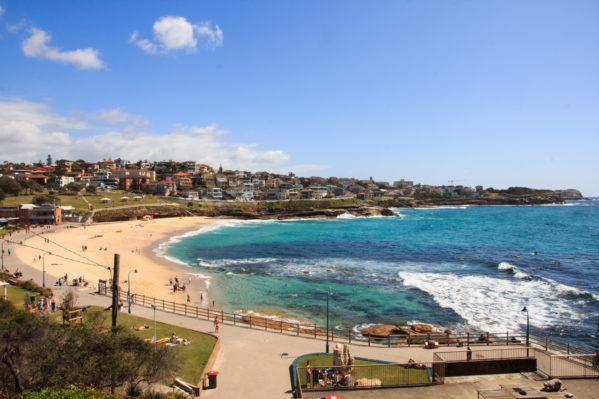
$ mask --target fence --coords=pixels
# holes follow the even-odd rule
[[[534,352],[537,359],[537,369],[551,378],[599,378],[599,369],[596,362],[596,354],[572,354],[568,355],[558,354],[554,354],[536,349]]]
[[[531,357],[527,352],[527,348],[519,347],[517,348],[482,350],[462,351],[440,352],[435,352],[433,355],[435,362],[447,362],[470,361],[506,360],[507,359],[518,359]]]
[[[476,351],[477,356],[487,356],[487,360],[492,360],[491,356],[505,356],[505,360],[511,356],[527,350],[521,346],[526,343],[526,334],[518,333],[494,333],[472,334],[468,332],[459,334],[447,334],[436,332],[421,334],[392,334],[387,337],[381,337],[365,336],[350,328],[336,328],[328,330],[328,337],[331,342],[347,343],[367,346],[390,347],[419,346],[427,342],[435,341],[441,346],[471,346],[514,345],[513,352],[505,352],[513,349],[504,349],[500,352],[486,352]],[[217,315],[221,323],[303,337],[325,340],[327,336],[327,328],[311,323],[286,321],[279,319],[254,315],[250,313],[243,315],[205,307],[175,302],[139,294],[135,294],[135,304],[148,307],[155,303],[158,308],[169,312],[199,319],[211,320]],[[594,356],[594,352],[531,334],[529,338],[532,347],[542,348],[546,351],[558,354],[574,354]],[[107,285],[105,280],[99,280],[97,293],[112,296],[112,289]],[[127,301],[126,290],[119,289],[120,300]],[[454,352],[462,355],[467,352]]]
[[[297,374],[298,388],[303,391],[324,390],[361,389],[389,387],[414,386],[422,386],[434,384],[432,363],[420,363],[418,364],[369,364],[346,366],[321,366],[315,365],[311,366],[309,381],[306,367],[297,367]]]

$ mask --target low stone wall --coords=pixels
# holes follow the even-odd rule
[[[526,358],[524,359],[483,360],[479,360],[452,362],[447,362],[443,365],[433,364],[433,375],[436,367],[445,367],[445,377],[464,376],[472,375],[491,374],[517,373],[522,372],[537,371],[537,360],[534,358]]]

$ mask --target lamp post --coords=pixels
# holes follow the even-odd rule
[[[327,289],[326,298],[326,335],[327,333],[326,340],[326,353],[329,353],[329,296],[331,296],[332,295],[330,287]]]
[[[529,356],[530,336],[530,331],[529,316],[529,312],[526,306],[524,306],[521,311],[524,312],[524,310],[527,314],[527,322],[526,339],[527,355],[527,359]]]
[[[136,273],[138,272],[137,269],[133,269],[128,272],[128,280],[127,278],[128,286],[127,296],[128,300],[128,312],[130,315],[131,311],[131,305],[130,286],[130,276],[131,272]]]
[[[52,253],[51,252],[47,252],[42,255],[43,265],[43,269],[42,273],[43,273],[42,283],[42,287],[45,288],[45,256],[48,255],[52,255]]]
[[[1,247],[2,247],[1,256],[1,263],[2,271],[4,271],[4,240],[2,240]]]
[[[154,312],[154,343],[156,346],[156,310],[158,306],[158,305],[154,303],[150,305],[153,308]]]

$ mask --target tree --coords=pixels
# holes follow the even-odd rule
[[[35,205],[52,204],[56,204],[61,202],[60,198],[50,195],[37,195],[33,197],[32,203]]]
[[[7,176],[4,176],[0,178],[0,189],[6,193],[7,194],[15,195],[16,196],[20,194],[23,189],[21,185],[14,179],[11,178]]]
[[[86,192],[87,192],[91,194],[96,193],[97,187],[94,185],[89,185],[85,188]]]
[[[52,157],[49,153],[47,156],[47,164],[48,166],[52,165]]]
[[[63,176],[67,173],[65,168],[61,165],[55,168],[53,174],[57,176]]]
[[[167,347],[157,347],[144,341],[129,329],[120,326],[107,332],[103,326],[105,316],[102,311],[87,311],[84,324],[68,328],[64,328],[47,317],[34,315],[23,310],[17,310],[9,301],[0,301],[0,391],[8,393],[10,397],[28,390],[36,391],[45,388],[72,386],[81,388],[92,387],[99,389],[122,387],[136,387],[142,383],[153,383],[173,376],[177,364],[176,353]]]
[[[6,197],[6,195],[3,190],[0,189],[0,202],[4,201],[4,200]]]
[[[73,193],[78,193],[80,190],[81,192],[82,187],[80,184],[76,183],[70,183],[65,186],[65,187],[67,190]]]
[[[223,168],[221,163],[219,166],[218,173],[221,174],[223,173]]]

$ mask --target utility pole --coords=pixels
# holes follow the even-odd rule
[[[113,274],[112,297],[112,326],[114,329],[117,325],[118,308],[119,298],[119,277],[120,255],[115,253],[114,258]]]

